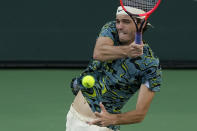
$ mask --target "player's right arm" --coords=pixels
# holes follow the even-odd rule
[[[99,36],[96,42],[95,48],[94,49],[93,58],[100,61],[105,61],[112,60],[129,57],[132,58],[134,58],[143,54],[143,44],[139,45],[135,44],[136,43],[132,43],[129,45],[119,45],[115,42],[119,41],[117,39],[118,35],[116,27],[116,23],[117,22],[113,21],[105,24],[102,28],[99,34]]]
[[[96,44],[94,50],[93,57],[94,59],[102,61],[111,60],[122,58],[126,58],[127,56],[127,48],[129,47],[125,46],[114,46],[114,43],[112,39],[108,37],[99,37],[96,42]]]
[[[107,37],[99,37],[96,42],[95,48],[94,49],[93,58],[96,60],[102,61],[113,60],[123,58],[129,57],[134,58],[138,56],[142,55],[143,51],[143,47],[140,47],[143,45],[138,45],[133,43],[129,45],[115,46],[114,47],[114,42],[111,38]]]

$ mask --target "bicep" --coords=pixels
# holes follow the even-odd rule
[[[100,48],[105,45],[113,46],[114,44],[113,40],[111,38],[107,37],[99,37],[96,42],[95,49],[93,50],[96,50]]]
[[[155,92],[152,91],[145,86],[147,85],[142,84],[140,88],[140,90],[138,96],[137,102],[136,109],[137,110],[144,113],[145,114],[146,114],[150,106],[152,100],[154,96]]]
[[[114,44],[113,40],[111,38],[107,37],[99,37],[96,42],[96,44],[94,48],[93,56],[95,59],[102,54],[105,49],[105,46],[113,46]]]

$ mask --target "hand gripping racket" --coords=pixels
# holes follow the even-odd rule
[[[161,2],[161,0],[120,0],[120,3],[123,9],[131,18],[134,21],[136,28],[135,43],[137,44],[141,44],[142,38],[142,32],[143,26],[147,21],[148,17],[155,11]],[[141,18],[143,18],[143,21],[142,21],[140,26],[138,26],[138,24],[136,20],[135,21],[134,17]],[[132,12],[126,9],[126,6],[131,7],[137,11],[132,11]],[[138,13],[140,12],[141,14]],[[141,11],[138,11],[139,10]],[[141,13],[142,12],[144,13]]]

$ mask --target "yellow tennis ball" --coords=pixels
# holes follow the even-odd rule
[[[84,87],[91,88],[94,86],[95,82],[95,80],[93,76],[89,75],[85,76],[82,78],[82,84]]]

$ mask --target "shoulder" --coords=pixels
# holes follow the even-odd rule
[[[111,22],[107,22],[102,28],[99,34],[99,37],[108,37],[112,39],[114,41],[115,41],[117,36],[116,23],[115,21],[109,21]]]
[[[107,22],[102,28],[103,29],[107,29],[111,28],[112,29],[116,28],[116,22],[114,21],[109,21],[111,22]]]

